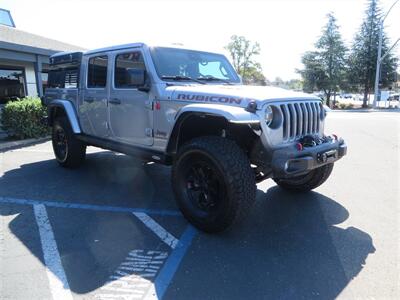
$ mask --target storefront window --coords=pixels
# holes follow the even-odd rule
[[[18,98],[22,98],[26,96],[25,87],[25,79],[23,70],[11,69],[0,68],[0,103],[5,103],[10,100],[14,100]]]

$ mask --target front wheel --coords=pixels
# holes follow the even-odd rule
[[[333,163],[328,164],[315,169],[304,175],[298,176],[292,178],[282,179],[274,179],[275,182],[281,187],[288,190],[296,192],[307,192],[311,190],[316,188],[321,185],[327,180],[331,173],[333,168]]]
[[[193,140],[186,144],[180,149],[172,169],[172,183],[178,205],[185,217],[196,227],[206,232],[220,232],[228,228],[248,213],[255,199],[256,191],[255,175],[245,154],[235,142],[219,137],[201,137]]]

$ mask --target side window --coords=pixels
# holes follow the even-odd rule
[[[145,66],[143,58],[141,52],[130,52],[128,53],[118,54],[116,57],[115,63],[114,82],[115,88],[134,88],[134,85],[130,84],[129,75],[129,69],[136,69],[145,70]]]
[[[104,55],[105,56],[99,56],[90,58],[88,64],[88,68],[87,87],[90,88],[103,88],[106,86],[107,78],[107,71],[108,57]]]

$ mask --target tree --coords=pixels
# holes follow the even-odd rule
[[[322,89],[325,84],[327,77],[324,71],[318,52],[313,51],[313,52],[309,51],[304,54],[301,60],[306,69],[302,70],[298,70],[302,77],[303,81],[303,90],[310,93],[314,91],[318,91]]]
[[[299,79],[292,79],[288,81],[287,84],[288,89],[297,91],[301,91],[303,88],[303,82]]]
[[[336,23],[336,19],[332,13],[327,14],[328,21],[322,32],[321,36],[315,44],[316,50],[307,52],[302,56],[302,62],[305,68],[298,71],[301,75],[303,79],[303,89],[308,92],[319,91],[323,90],[328,106],[330,106],[330,97],[345,85],[346,59],[346,55],[347,51]]]
[[[266,85],[266,79],[262,72],[261,65],[255,60],[255,56],[258,56],[260,53],[260,46],[257,42],[253,43],[249,40],[248,40],[243,36],[231,35],[231,42],[224,49],[228,50],[232,59],[234,67],[238,73],[238,74],[242,76],[243,82],[246,84],[257,84]]]
[[[303,84],[301,80],[297,79],[292,79],[288,81],[284,81],[282,78],[278,77],[276,77],[275,80],[270,83],[273,86],[292,90],[299,91],[303,89]]]
[[[282,78],[278,77],[276,77],[274,81],[273,80],[272,85],[277,87],[286,88],[286,83]]]
[[[367,106],[368,97],[369,93],[373,91],[376,71],[376,64],[378,52],[380,20],[382,16],[381,10],[378,4],[378,0],[369,0],[368,5],[363,22],[359,31],[355,36],[352,46],[349,58],[349,67],[348,80],[351,82],[353,90],[359,89],[363,89],[364,94],[363,107]],[[393,55],[389,54],[383,61],[381,67],[380,82],[382,87],[386,87],[396,80],[397,59]],[[388,43],[390,42],[383,31],[382,50],[382,56],[388,51],[389,48]]]

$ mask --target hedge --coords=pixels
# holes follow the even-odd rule
[[[5,106],[0,117],[2,129],[11,137],[18,138],[16,139],[35,138],[46,136],[49,132],[49,128],[43,124],[42,119],[47,115],[47,110],[41,103],[40,99],[38,98],[29,97],[29,98],[20,99],[15,101],[8,102]]]

